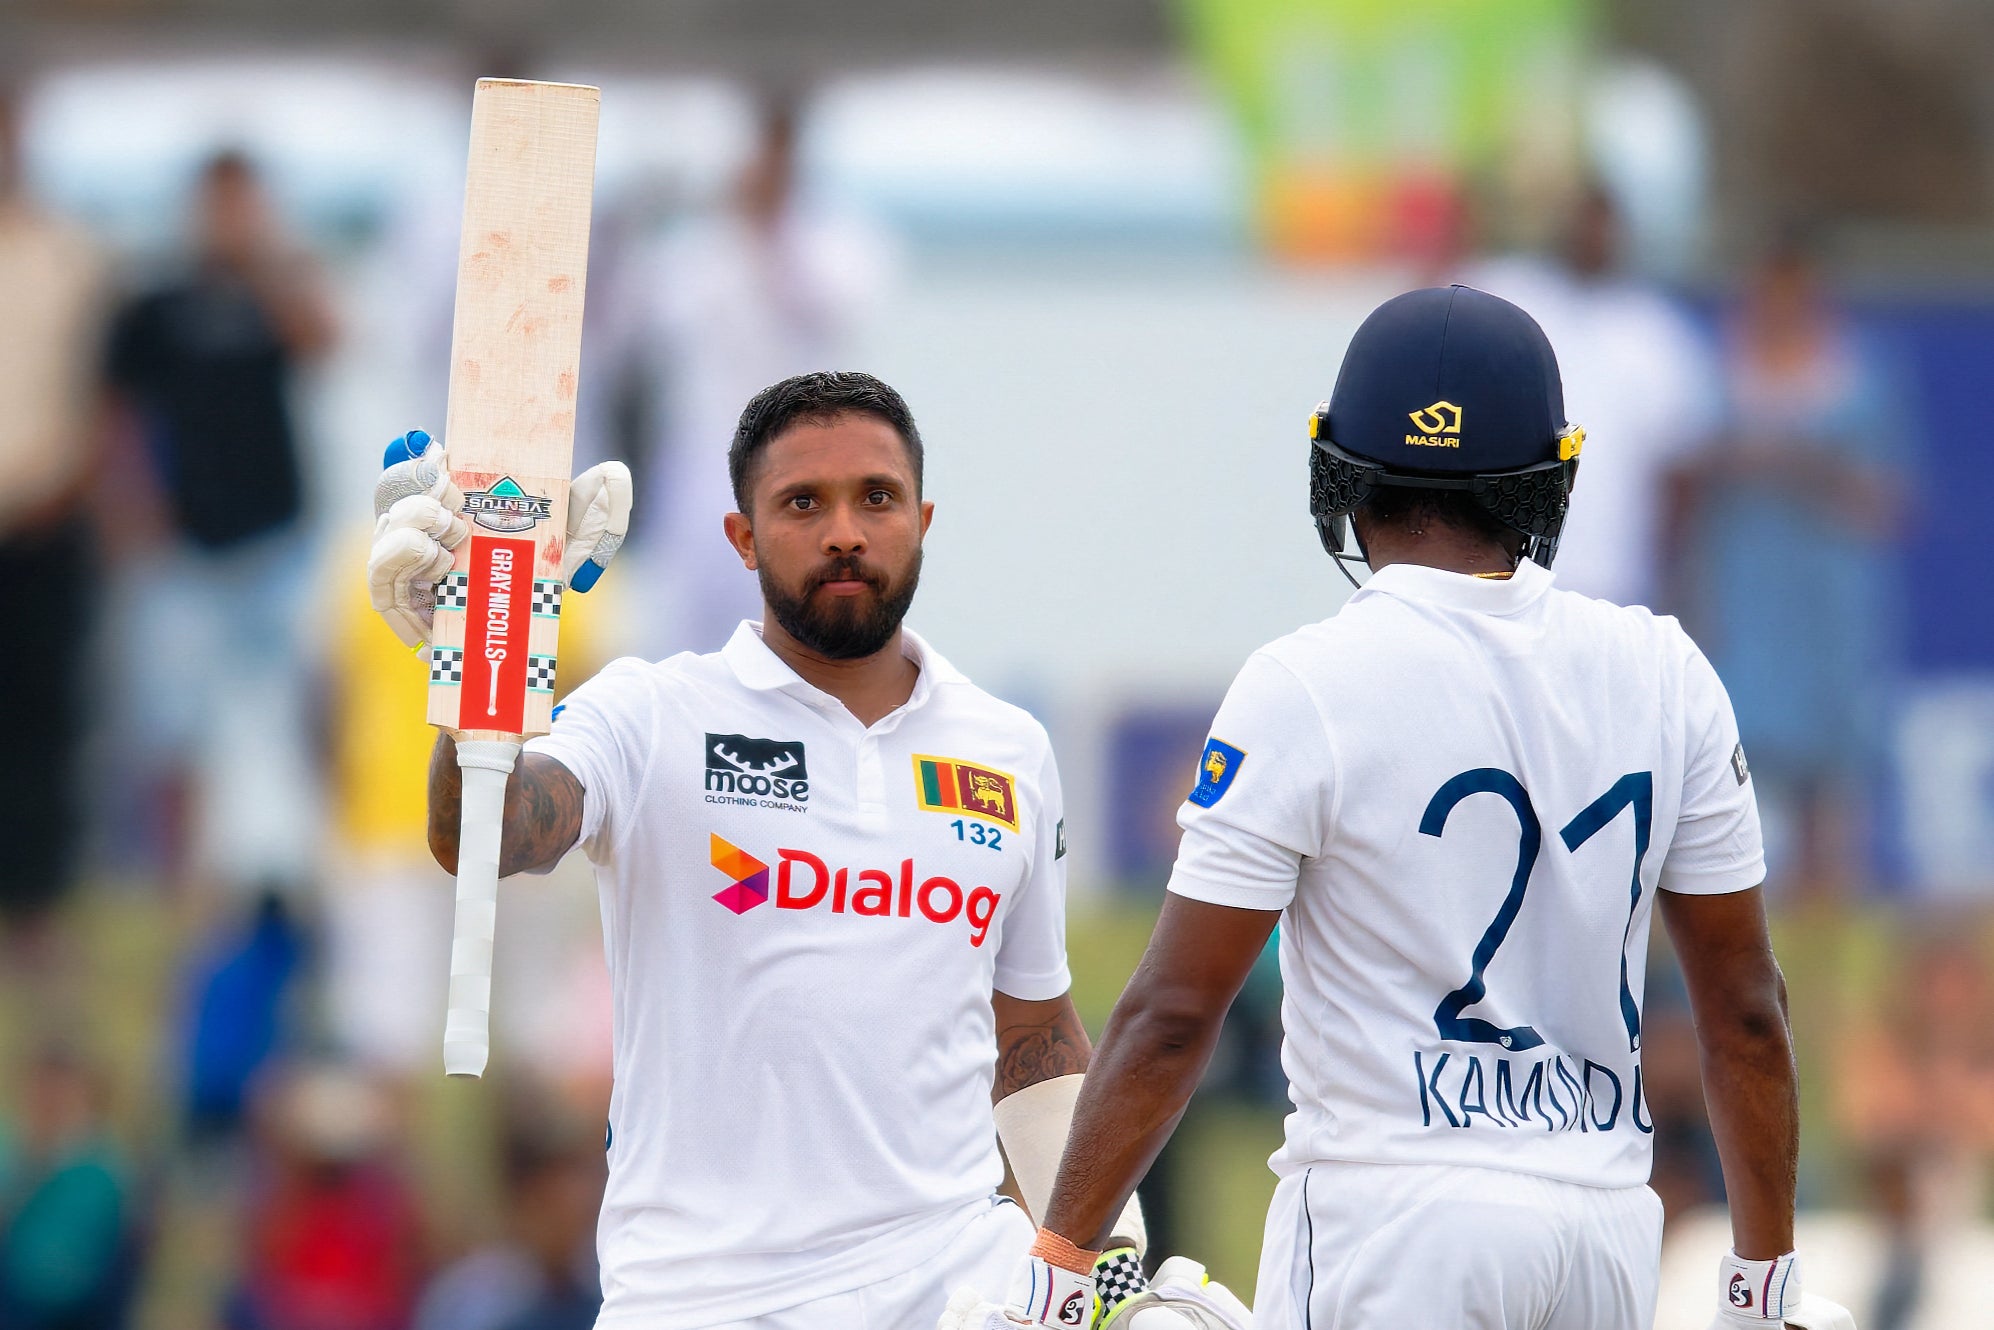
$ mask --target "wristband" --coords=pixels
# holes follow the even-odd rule
[[[1081,1249],[1064,1237],[1048,1229],[1040,1227],[1028,1255],[1038,1257],[1063,1270],[1080,1275],[1091,1275],[1101,1254]]]
[[[1799,1310],[1804,1294],[1800,1265],[1796,1253],[1788,1253],[1770,1261],[1749,1261],[1730,1251],[1720,1262],[1720,1294],[1723,1307],[1736,1316],[1777,1323]]]

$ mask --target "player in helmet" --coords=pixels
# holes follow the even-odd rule
[[[1373,575],[1336,615],[1270,644],[1248,659],[1219,710],[1180,821],[1185,833],[1155,934],[1098,1047],[1041,1233],[1019,1285],[1029,1291],[1087,1269],[1117,1209],[1170,1134],[1210,1055],[1226,1010],[1278,921],[1284,983],[1284,1061],[1293,1100],[1267,1224],[1254,1316],[1259,1327],[1635,1330],[1654,1318],[1662,1205],[1646,1184],[1653,1150],[1641,1072],[1641,998],[1650,921],[1658,908],[1682,958],[1732,1211],[1734,1249],[1720,1272],[1715,1326],[1853,1327],[1845,1310],[1803,1291],[1793,1240],[1797,1083],[1779,971],[1766,938],[1758,813],[1728,699],[1705,658],[1673,621],[1557,589],[1550,571],[1583,436],[1566,421],[1553,349],[1523,310],[1478,290],[1456,287],[1406,293],[1379,307],[1355,333],[1330,401],[1311,418],[1311,510],[1332,555],[1352,536]],[[1033,1324],[1035,1310],[1014,1299],[1011,1318]]]
[[[1310,419],[1310,507],[1320,539],[1354,586],[1347,564],[1364,560],[1361,530],[1355,555],[1346,550],[1351,514],[1370,503],[1373,515],[1433,510],[1504,546],[1517,542],[1518,553],[1549,569],[1554,559],[1585,435],[1583,428],[1565,423],[1561,383],[1552,349],[1533,321],[1501,313],[1517,308],[1466,286],[1411,293],[1377,309],[1347,352],[1335,389],[1337,430],[1330,430],[1331,402],[1321,403]],[[1417,339],[1436,318],[1453,336],[1438,354],[1419,359],[1399,355],[1405,339]],[[1481,394],[1473,435],[1464,432],[1465,410],[1448,396],[1464,396],[1471,381]],[[1432,395],[1429,405],[1409,411],[1402,404]],[[1490,375],[1491,361],[1499,361],[1509,373]]]

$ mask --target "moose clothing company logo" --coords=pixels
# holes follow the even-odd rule
[[[1462,408],[1442,399],[1420,410],[1409,413],[1409,418],[1420,433],[1406,435],[1404,441],[1408,446],[1459,448],[1463,414]]]
[[[486,491],[469,492],[464,495],[463,512],[479,525],[491,530],[512,533],[530,530],[538,521],[551,517],[551,497],[528,495],[512,478],[506,476]]]
[[[919,876],[913,858],[902,859],[896,870],[833,868],[821,857],[800,849],[778,848],[775,868],[718,836],[709,834],[711,864],[730,879],[730,884],[712,899],[739,916],[772,899],[779,910],[827,909],[831,913],[877,918],[923,918],[939,926],[962,920],[968,925],[970,946],[979,948],[987,937],[1002,894],[983,884],[969,888],[946,876]]]
[[[738,804],[804,812],[810,794],[804,744],[800,741],[782,741],[708,732],[705,736],[705,787],[708,803]]]
[[[998,823],[1015,831],[1019,829],[1014,777],[1008,773],[952,759],[917,754],[913,756],[917,802],[921,809],[971,817]]]

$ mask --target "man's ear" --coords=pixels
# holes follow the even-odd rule
[[[934,505],[932,501],[922,501],[921,506],[921,533],[924,538],[932,524],[934,514]]]
[[[750,519],[739,513],[727,513],[723,519],[723,528],[726,536],[748,571],[758,570]]]

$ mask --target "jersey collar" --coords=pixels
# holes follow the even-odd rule
[[[1537,602],[1554,585],[1554,573],[1530,560],[1522,560],[1511,578],[1499,580],[1479,578],[1414,564],[1396,563],[1374,573],[1350,599],[1354,601],[1371,595],[1387,595],[1409,601],[1432,603],[1465,611],[1502,616],[1517,614]]]
[[[763,623],[743,619],[721,653],[741,685],[755,691],[785,691],[809,703],[842,710],[842,703],[807,682],[768,647],[762,637]],[[919,673],[909,699],[898,711],[911,710],[924,704],[938,684],[962,680],[962,675],[912,630],[902,627],[902,654],[918,667]]]

